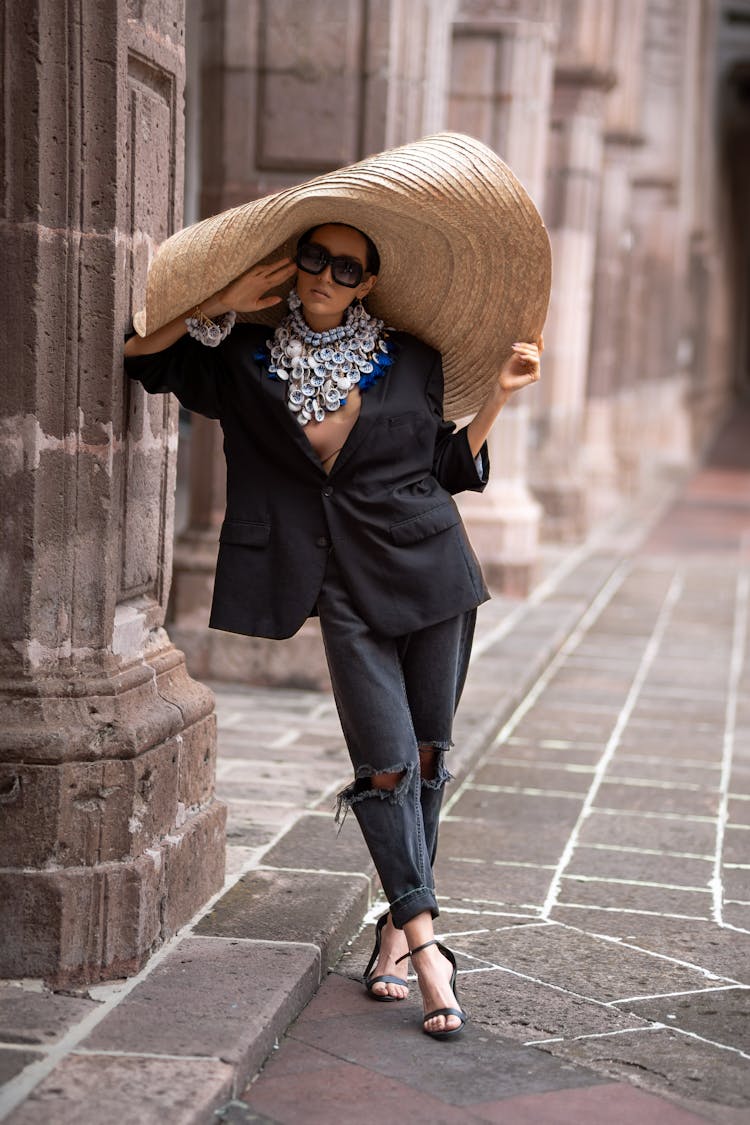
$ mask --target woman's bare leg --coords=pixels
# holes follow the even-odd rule
[[[438,1008],[459,1006],[449,984],[453,967],[433,944],[414,956],[412,963],[417,975],[425,1012],[434,1010]],[[418,914],[403,926],[411,950],[434,938],[433,920],[429,911]],[[424,1025],[427,1031],[447,1031],[461,1026],[461,1021],[457,1016],[435,1016]]]

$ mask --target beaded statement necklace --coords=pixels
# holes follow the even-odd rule
[[[267,362],[269,377],[287,382],[287,405],[302,426],[312,420],[323,421],[328,413],[338,410],[345,402],[349,390],[357,385],[362,392],[384,375],[392,363],[391,344],[383,321],[371,316],[358,301],[348,308],[342,325],[324,332],[314,332],[305,321],[301,311],[301,299],[293,289],[288,296],[289,313],[280,323],[266,345],[271,354],[261,352],[255,357]]]

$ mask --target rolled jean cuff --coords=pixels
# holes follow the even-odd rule
[[[405,924],[422,912],[429,911],[433,919],[439,916],[439,910],[434,892],[431,888],[422,886],[412,890],[390,903],[390,913],[392,922],[395,928],[402,929]]]

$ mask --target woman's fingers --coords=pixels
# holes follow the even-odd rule
[[[292,272],[297,268],[292,259],[287,257],[276,262],[267,264],[259,268],[266,270],[266,276],[272,276],[276,274],[283,274],[287,272]]]

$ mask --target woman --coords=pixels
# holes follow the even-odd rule
[[[361,305],[381,282],[378,242],[352,222],[331,221],[331,208],[320,204],[320,182],[312,183],[290,221],[323,207],[325,221],[298,226],[295,256],[254,265],[190,309],[126,345],[126,370],[152,394],[173,391],[187,408],[221,420],[227,464],[227,510],[220,541],[210,625],[254,636],[290,637],[311,614],[319,617],[334,694],[354,771],[353,782],[339,795],[339,809],[351,807],[359,823],[390,905],[380,921],[364,984],[374,1000],[404,1000],[409,988],[397,965],[411,955],[424,1005],[423,1031],[440,1039],[460,1032],[466,1020],[455,994],[455,959],[434,937],[433,920],[438,914],[432,874],[452,721],[467,669],[476,609],[489,595],[451,495],[466,489],[483,490],[490,469],[486,438],[508,396],[538,379],[541,338],[513,343],[497,372],[483,380],[481,406],[461,431],[443,418],[444,386],[441,355],[413,334],[388,328]],[[429,278],[455,261],[455,245],[468,223],[456,222],[456,236],[432,235],[432,258],[446,245],[446,259],[427,272],[415,246],[410,249],[410,305],[429,307]],[[462,157],[471,145],[466,182],[481,156],[493,174],[499,159],[469,138],[440,135],[436,149],[447,159],[460,144]],[[283,299],[270,291],[293,280],[288,313],[277,326],[234,322],[235,313],[264,317]],[[518,228],[531,247],[523,248],[525,269],[548,253],[544,228],[532,247],[530,202]],[[400,197],[388,241],[390,278],[398,277],[403,202]],[[497,177],[489,199],[469,209],[494,231],[498,210]],[[371,178],[362,178],[368,201],[357,213],[377,220]],[[487,239],[475,239],[474,272],[496,268],[481,258]],[[418,172],[424,141],[402,149]],[[236,250],[236,212],[228,212],[229,252]],[[282,192],[269,200],[276,211],[293,205]],[[485,308],[476,308],[476,321],[494,328]],[[541,325],[547,298],[544,293],[534,316]],[[378,182],[391,167],[378,156]],[[445,190],[440,198],[441,218],[449,216]],[[516,183],[509,206],[516,209],[520,188]],[[362,164],[346,171],[349,187]],[[398,164],[393,183],[403,182],[403,164]],[[181,307],[173,293],[164,307]]]

